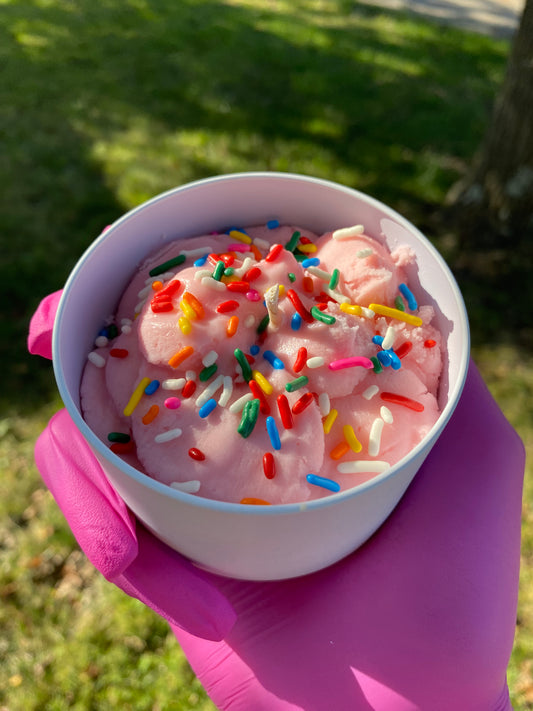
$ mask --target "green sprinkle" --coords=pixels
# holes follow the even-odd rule
[[[337,286],[339,281],[339,277],[340,275],[339,270],[335,268],[332,273],[332,275],[329,283],[328,286],[330,289],[335,289]]]
[[[110,432],[107,437],[110,442],[126,443],[130,442],[131,438],[129,434],[118,432]]]
[[[309,258],[309,256],[308,254],[300,253],[294,253],[294,256],[297,262],[301,263],[303,261]]]
[[[289,241],[285,244],[285,249],[291,252],[293,252],[295,249],[297,245],[300,238],[301,234],[299,231],[295,231],[292,235]]]
[[[176,257],[165,262],[155,267],[149,271],[149,276],[156,276],[162,274],[168,270],[180,265],[184,263],[187,257],[183,254],[181,254]]]
[[[225,265],[223,261],[218,261],[212,274],[212,276],[216,281],[220,281],[225,269]]]
[[[257,328],[257,333],[260,334],[266,329],[269,323],[270,319],[269,315],[267,313],[260,322]]]
[[[285,384],[285,388],[287,392],[293,392],[307,385],[309,381],[308,377],[304,375],[297,378]]]
[[[405,305],[401,296],[397,296],[394,303],[395,303],[396,310],[397,309],[404,312],[405,310]]]
[[[296,277],[294,273],[290,272],[292,273],[288,273],[288,277],[292,284],[293,283],[296,281]]]
[[[114,324],[112,324],[107,327],[107,337],[110,341],[111,340],[117,337],[119,334],[117,326]]]
[[[214,375],[218,367],[216,363],[214,363],[211,365],[206,367],[201,370],[198,377],[200,381],[205,382]]]
[[[247,360],[242,350],[237,348],[234,352],[234,355],[238,362],[241,367],[242,372],[245,382],[249,382],[252,378],[252,371],[250,365]]]
[[[373,369],[375,373],[381,373],[383,369],[381,364],[377,358],[378,357],[371,357],[370,360],[372,361],[373,365]]]
[[[243,409],[240,423],[237,429],[238,433],[244,438],[246,438],[252,433],[258,418],[260,407],[260,400],[256,398],[249,401],[245,404]]]
[[[228,277],[233,276],[234,272],[235,271],[233,267],[229,267],[224,269],[223,275]]]
[[[336,318],[329,314],[323,312],[316,306],[311,307],[311,314],[316,320],[324,323],[330,325],[334,324],[336,322]]]

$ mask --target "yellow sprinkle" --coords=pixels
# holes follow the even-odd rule
[[[350,447],[347,443],[343,441],[338,444],[331,450],[330,454],[330,458],[336,460],[340,459],[345,454],[349,451]]]
[[[194,310],[196,315],[198,319],[202,319],[205,315],[203,304],[190,292],[185,291],[183,295],[183,300]]]
[[[352,426],[348,425],[343,425],[343,432],[346,442],[351,449],[356,453],[360,452],[362,449],[362,445],[357,438],[354,431]]]
[[[326,417],[323,423],[324,434],[329,434],[330,431],[338,415],[338,411],[335,409],[331,409],[329,413]]]
[[[317,251],[317,246],[314,244],[308,243],[310,244],[298,244],[298,250],[303,253],[313,253]]]
[[[278,287],[278,293],[279,299],[280,299],[285,296],[285,287],[283,284],[279,284]]]
[[[341,303],[339,307],[341,311],[354,315],[361,316],[363,312],[360,306],[354,304],[346,303]]]
[[[151,379],[146,377],[141,379],[141,380],[133,392],[126,406],[123,411],[123,415],[127,416],[131,415],[139,403],[144,393],[144,391],[147,386],[151,381]]]
[[[256,370],[252,370],[252,377],[257,383],[261,389],[266,395],[270,395],[273,391],[273,387],[270,383],[260,372]]]
[[[375,312],[376,314],[389,317],[401,321],[408,323],[414,326],[421,326],[423,322],[421,318],[405,312],[379,304],[370,304],[368,308]]]
[[[252,239],[246,234],[238,230],[232,230],[229,232],[229,236],[237,240],[246,244],[250,244],[252,243]]]
[[[180,300],[180,308],[188,320],[196,320],[197,316],[196,312],[188,302],[184,300]]]
[[[181,349],[169,359],[168,363],[172,368],[176,368],[187,358],[193,354],[194,350],[191,346],[186,346]]]
[[[192,330],[192,326],[190,320],[184,316],[183,316],[178,319],[178,323],[181,330],[184,335],[188,335],[190,334]]]

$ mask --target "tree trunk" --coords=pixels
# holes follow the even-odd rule
[[[452,216],[457,227],[461,244],[470,249],[486,250],[516,248],[523,254],[533,251],[533,0],[527,0],[520,24],[511,49],[505,78],[495,104],[489,128],[470,175],[453,189],[451,194]]]

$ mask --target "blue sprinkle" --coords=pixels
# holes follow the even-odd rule
[[[256,344],[255,344],[250,347],[250,355],[254,356],[258,354],[260,350],[260,347]]]
[[[267,222],[267,228],[270,229],[274,229],[280,226],[279,220],[276,219],[272,219]]]
[[[383,367],[387,367],[391,365],[392,363],[392,358],[389,351],[385,350],[384,350],[377,352],[377,357],[380,363]]]
[[[308,483],[327,489],[333,492],[340,492],[340,484],[328,478],[321,477],[314,474],[308,474],[306,477]]]
[[[373,343],[378,345],[382,345],[384,339],[385,338],[379,335],[375,335],[374,337],[373,335],[372,341]]]
[[[215,399],[211,398],[199,409],[198,413],[201,418],[205,418],[215,409],[217,405],[217,401]]]
[[[399,285],[399,290],[406,300],[408,307],[412,312],[418,309],[418,305],[416,299],[412,293],[409,289],[406,284],[403,283]]]
[[[146,387],[144,391],[145,395],[151,395],[155,393],[158,389],[160,385],[160,381],[158,380],[152,380]]]
[[[298,313],[294,313],[291,319],[291,328],[294,332],[300,329],[302,323],[302,319],[300,315]]]
[[[263,357],[276,369],[284,369],[284,364],[271,350],[267,350],[263,353]]]
[[[307,258],[302,261],[301,264],[303,268],[307,268],[313,266],[318,266],[320,263],[320,259],[316,257],[311,257],[313,258]]]
[[[197,259],[193,264],[195,267],[199,267],[204,266],[208,258],[208,254],[205,254],[205,255]]]
[[[267,430],[272,446],[276,450],[281,450],[281,444],[279,434],[275,420],[271,415],[266,418],[266,426]]]
[[[401,367],[401,361],[400,359],[395,352],[391,349],[392,350],[386,351],[390,354],[391,360],[391,366],[393,370],[399,370]]]
[[[102,328],[98,333],[97,335],[106,337],[108,336],[108,332],[107,328]]]

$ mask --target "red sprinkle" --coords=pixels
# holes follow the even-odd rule
[[[424,342],[424,347],[427,348],[432,348],[436,346],[436,341],[432,339],[429,339]]]
[[[292,288],[287,291],[287,296],[293,305],[295,309],[299,314],[302,318],[302,319],[308,323],[313,323],[314,319],[310,312],[305,308],[300,299],[298,295]]]
[[[263,457],[263,467],[264,473],[267,479],[273,479],[275,475],[275,462],[272,452],[266,452]]]
[[[288,400],[285,394],[280,394],[277,398],[277,403],[282,423],[285,429],[292,429],[293,425],[293,420],[291,411]]]
[[[191,397],[194,393],[196,389],[197,386],[195,381],[193,380],[187,380],[182,390],[182,397],[186,399]]]
[[[260,268],[256,266],[252,266],[244,275],[243,278],[245,281],[250,282],[256,279],[260,276],[261,276],[262,272]]]
[[[394,350],[396,354],[400,359],[404,357],[412,350],[413,346],[412,342],[411,341],[407,341],[403,343],[402,343],[399,347],[394,349]]]
[[[293,372],[297,373],[301,371],[305,365],[308,357],[307,349],[304,347],[300,347],[297,353],[297,356],[294,363],[293,368]]]
[[[398,394],[387,392],[381,392],[380,396],[382,400],[403,406],[418,412],[421,412],[425,409],[423,404],[404,396]]]
[[[162,289],[158,290],[156,294],[152,299],[159,299],[163,296],[171,296],[175,295],[181,286],[181,282],[177,279],[175,279]]]
[[[222,302],[215,308],[218,313],[227,313],[233,311],[239,307],[239,302],[232,300],[229,300]]]
[[[271,409],[262,390],[255,380],[251,379],[248,384],[254,398],[259,399],[260,403],[260,412],[265,415],[270,415]]]
[[[154,313],[167,312],[172,311],[174,308],[172,302],[168,300],[152,300],[151,304],[151,308]]]
[[[245,353],[244,355],[247,361],[250,365],[253,365],[255,363],[255,359],[252,355]]]
[[[125,454],[133,451],[134,447],[134,443],[131,439],[128,443],[122,443],[118,442],[111,445],[110,450],[116,454]]]
[[[226,286],[227,290],[231,292],[244,293],[248,292],[250,290],[250,286],[248,282],[242,281],[236,281],[234,282],[229,282]]]
[[[305,410],[314,400],[314,393],[308,392],[298,399],[294,404],[292,408],[292,414],[299,414]]]
[[[235,259],[234,255],[230,253],[224,253],[219,255],[219,259],[223,261],[225,265],[226,268],[230,267],[234,264]]]
[[[318,303],[322,303],[326,304],[331,301],[332,302],[336,303],[334,299],[329,295],[322,291],[316,296],[315,297],[315,301]]]
[[[112,348],[109,352],[109,356],[116,358],[125,358],[129,355],[129,351],[125,349],[117,348]]]
[[[273,262],[274,261],[278,258],[281,253],[283,249],[283,245],[279,244],[274,244],[276,245],[273,245],[268,254],[265,258],[265,261],[269,262]]]
[[[204,461],[206,457],[205,456],[205,455],[200,449],[196,448],[191,448],[188,450],[188,454],[193,460],[198,461]]]
[[[304,236],[300,236],[299,241],[302,244],[311,244],[312,242],[313,241]]]
[[[310,276],[304,276],[302,280],[302,284],[304,291],[308,292],[309,293],[313,293],[314,289],[314,285],[313,280]]]

